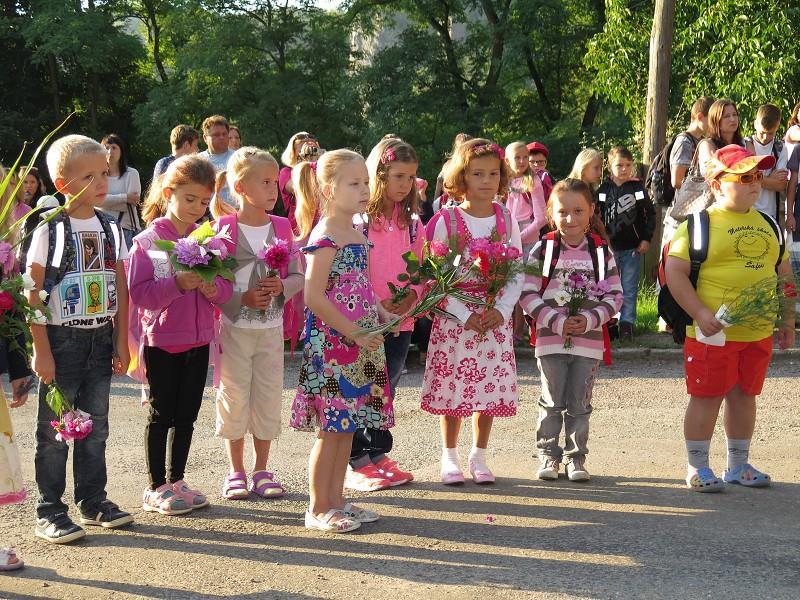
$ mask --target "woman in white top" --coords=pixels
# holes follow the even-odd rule
[[[122,138],[116,134],[109,134],[103,138],[102,143],[108,153],[109,174],[108,181],[108,192],[102,209],[117,219],[126,241],[127,247],[131,247],[132,238],[141,231],[139,212],[139,207],[141,196],[141,183],[138,171],[132,167],[128,165],[128,153],[127,146]]]

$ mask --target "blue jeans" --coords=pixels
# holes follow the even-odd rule
[[[395,398],[397,386],[403,371],[407,357],[411,341],[412,331],[404,331],[395,336],[389,334],[385,339],[384,346],[389,382],[392,399]]]
[[[108,435],[108,416],[113,352],[112,327],[110,323],[98,328],[86,329],[47,325],[47,332],[55,364],[55,380],[72,406],[92,415],[93,430],[84,440],[74,440],[73,460],[74,498],[78,508],[92,510],[105,499],[107,478],[105,452]],[[56,440],[56,433],[49,422],[58,418],[44,401],[50,386],[40,383],[38,414],[36,431],[35,476],[38,492],[36,511],[40,518],[67,511],[67,506],[61,501],[66,485],[67,444]]]
[[[634,250],[624,250],[626,251],[615,252],[614,255],[619,272],[623,293],[623,304],[620,313],[621,313],[620,322],[635,325],[636,321],[636,309],[638,290],[641,268],[641,256]]]

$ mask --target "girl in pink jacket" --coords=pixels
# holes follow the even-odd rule
[[[142,214],[149,227],[135,238],[130,255],[128,282],[132,307],[135,313],[130,325],[139,327],[140,353],[149,386],[149,415],[146,430],[146,455],[150,484],[144,491],[143,510],[169,515],[183,514],[209,505],[206,496],[183,481],[195,423],[201,404],[209,363],[209,346],[214,337],[215,311],[213,304],[227,301],[232,293],[232,283],[218,277],[210,285],[193,272],[173,272],[167,253],[157,248],[154,243],[158,239],[175,241],[186,236],[196,227],[195,223],[205,215],[214,189],[215,171],[211,163],[195,154],[175,159],[163,175],[153,182]],[[173,429],[168,470],[166,464],[168,432]]]

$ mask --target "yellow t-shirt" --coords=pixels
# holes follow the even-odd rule
[[[709,250],[707,258],[700,268],[697,286],[698,296],[707,307],[716,312],[724,302],[737,296],[739,291],[769,277],[777,278],[775,267],[779,252],[779,242],[772,228],[758,211],[752,209],[744,214],[731,211],[715,205],[708,209],[710,226],[709,237]],[[725,329],[726,339],[730,341],[748,342],[761,340],[772,335],[773,327],[767,324],[757,329],[740,326],[732,326]],[[688,222],[683,222],[676,231],[668,254],[689,262]],[[687,336],[695,337],[694,326],[687,326]],[[788,250],[784,249],[782,260],[788,259]]]

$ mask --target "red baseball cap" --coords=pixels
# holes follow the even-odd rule
[[[532,153],[543,153],[546,157],[549,156],[549,151],[547,147],[543,144],[537,141],[527,144],[527,149]]]
[[[776,159],[771,154],[759,156],[736,144],[730,144],[718,150],[706,164],[706,179],[710,181],[717,178],[724,173],[743,174],[757,168],[761,170],[771,169],[776,165]]]

